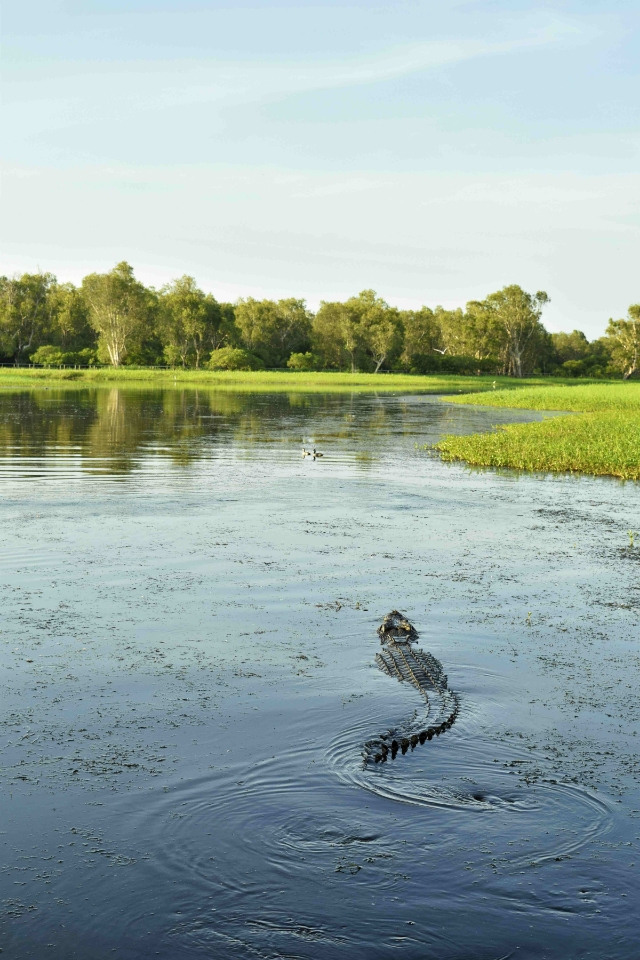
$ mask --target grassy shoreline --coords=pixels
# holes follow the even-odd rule
[[[545,472],[565,472],[617,477],[626,480],[640,480],[640,383],[608,383],[549,386],[511,391],[497,391],[487,395],[452,397],[450,402],[546,411],[567,411],[577,415],[544,420],[540,422],[501,426],[491,433],[462,436],[445,435],[435,447],[445,461],[463,460],[472,465]]]
[[[160,370],[152,368],[94,368],[75,370],[66,370],[38,368],[0,368],[0,389],[21,387],[36,388],[40,386],[77,384],[78,386],[107,384],[112,385],[144,384],[150,386],[200,386],[218,389],[241,389],[271,391],[286,390],[314,391],[321,390],[408,390],[429,393],[460,393],[492,391],[494,382],[504,391],[524,384],[532,386],[546,382],[535,378],[517,383],[506,377],[501,378],[452,375],[423,375],[322,372],[302,373],[287,371],[246,371]]]

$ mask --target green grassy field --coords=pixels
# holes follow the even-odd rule
[[[451,398],[454,402],[545,411],[570,411],[577,416],[557,417],[534,423],[500,426],[494,433],[465,436],[444,436],[436,447],[444,460],[463,460],[473,465],[513,468],[530,471],[572,472],[596,475],[606,475],[635,480],[640,480],[640,383],[613,382],[524,388],[514,391],[497,390],[481,396],[464,396]]]
[[[276,391],[281,390],[322,391],[343,390],[407,390],[431,393],[460,393],[490,391],[495,381],[502,391],[514,386],[514,381],[507,378],[457,376],[414,376],[399,374],[380,374],[327,372],[299,373],[284,371],[261,371],[217,372],[202,370],[159,370],[151,368],[103,368],[75,370],[0,367],[0,388],[33,387],[74,383],[97,385],[107,383],[111,385],[144,384],[148,386],[203,386],[219,389]],[[532,385],[545,382],[533,379],[519,382]]]

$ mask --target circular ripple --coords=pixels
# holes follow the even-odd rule
[[[477,717],[465,704],[455,726],[430,742],[409,748],[408,753],[380,763],[364,762],[360,746],[372,730],[373,717],[361,717],[357,723],[334,738],[325,752],[325,762],[341,781],[388,800],[421,807],[454,811],[472,816],[500,814],[499,830],[527,843],[527,852],[521,858],[515,850],[505,857],[513,864],[566,857],[590,840],[605,833],[612,822],[612,810],[608,804],[578,784],[555,781],[541,774],[546,762],[530,750],[477,736]],[[505,815],[521,823],[502,823]]]

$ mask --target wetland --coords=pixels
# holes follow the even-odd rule
[[[543,419],[533,410],[464,405],[407,390],[237,392],[197,386],[53,385],[0,392],[0,651],[3,868],[0,874],[0,944],[6,957],[60,960],[246,958],[457,960],[604,958],[626,960],[636,954],[640,927],[635,911],[640,798],[638,753],[640,584],[640,510],[637,484],[604,477],[478,469],[442,460],[432,446],[440,440]],[[410,720],[420,705],[416,690],[387,676],[376,666],[381,618],[397,607],[420,632],[420,647],[439,659],[460,702],[455,724],[440,736],[381,765],[363,764],[363,745],[372,737]],[[323,451],[322,459],[301,458],[302,446]]]

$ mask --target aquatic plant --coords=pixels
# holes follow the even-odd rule
[[[625,479],[640,480],[640,383],[607,383],[575,386],[558,386],[486,393],[482,395],[450,398],[451,402],[552,411],[569,411],[580,415],[549,418],[540,422],[500,426],[494,432],[467,436],[443,436],[436,446],[445,461],[464,460],[473,465],[512,468],[531,471],[569,472],[613,476]]]

